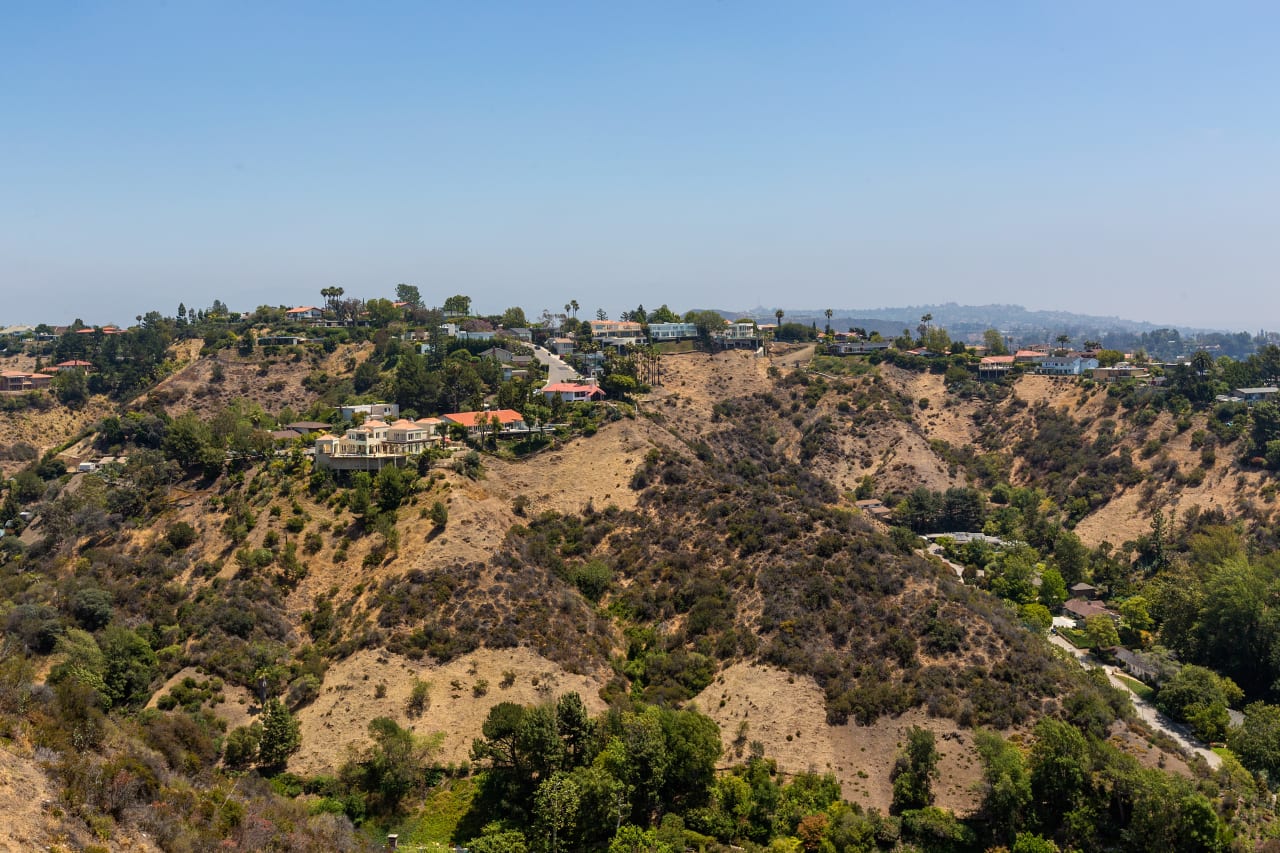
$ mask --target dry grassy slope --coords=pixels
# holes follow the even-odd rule
[[[112,410],[111,404],[105,397],[94,396],[84,405],[73,410],[58,404],[46,411],[25,410],[14,412],[0,412],[0,446],[6,446],[22,442],[34,446],[40,454],[60,445],[95,423]],[[24,461],[0,460],[0,473],[7,477],[29,464]],[[68,461],[80,461],[76,459],[68,457]]]
[[[88,845],[102,842],[89,833],[80,821],[67,818],[58,801],[58,789],[32,754],[19,751],[11,744],[0,747],[0,850],[15,853],[39,850],[83,850]],[[111,850],[151,853],[160,849],[147,839],[138,835],[116,833],[111,840]]]
[[[440,666],[416,661],[384,652],[362,651],[336,664],[327,673],[320,697],[299,712],[303,749],[290,760],[290,770],[303,773],[332,772],[348,757],[350,749],[366,746],[368,721],[380,716],[390,717],[421,735],[444,734],[437,756],[444,763],[457,763],[468,759],[472,741],[482,735],[481,727],[491,707],[503,701],[530,704],[551,700],[564,693],[577,691],[593,714],[606,709],[597,692],[604,682],[597,678],[569,673],[527,648],[495,650],[481,649]],[[414,678],[431,683],[429,708],[419,717],[411,717],[406,710]],[[508,687],[501,686],[506,672],[515,676]]]
[[[324,371],[332,375],[347,375],[372,352],[372,343],[342,345],[332,354],[318,354],[295,361],[288,354],[268,358],[259,351],[248,357],[241,356],[233,349],[221,350],[212,357],[194,358],[151,390],[147,396],[160,401],[171,416],[190,410],[202,416],[211,416],[236,399],[256,401],[272,414],[287,406],[298,412],[306,411],[318,397],[303,387],[303,382],[313,371]],[[222,369],[223,379],[217,382],[212,381],[215,364]]]
[[[724,669],[713,684],[693,701],[720,725],[726,765],[745,759],[747,743],[761,741],[768,756],[775,757],[785,772],[813,771],[833,773],[841,784],[845,799],[886,811],[892,801],[890,774],[896,757],[905,744],[907,730],[916,724],[934,731],[941,757],[935,790],[938,805],[965,813],[978,805],[974,787],[982,775],[971,732],[960,730],[952,720],[931,718],[920,708],[895,718],[885,717],[870,726],[847,725],[831,726],[826,723],[822,690],[810,677],[795,676],[767,665],[737,664]]]

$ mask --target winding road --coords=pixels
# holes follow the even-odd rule
[[[1050,643],[1067,651],[1082,667],[1101,666],[1107,674],[1111,683],[1128,694],[1139,717],[1154,729],[1161,732],[1174,740],[1186,751],[1203,757],[1211,768],[1216,769],[1221,766],[1222,760],[1220,756],[1197,741],[1192,737],[1186,727],[1169,718],[1161,712],[1151,703],[1139,697],[1122,681],[1117,676],[1117,668],[1111,665],[1100,663],[1087,654],[1078,649],[1056,633],[1052,633],[1049,637]]]

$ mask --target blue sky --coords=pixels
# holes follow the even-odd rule
[[[559,307],[570,299],[614,313],[633,306],[843,308],[945,302],[1005,302],[1173,323],[1251,329],[1280,327],[1280,117],[1274,91],[1280,76],[1280,5],[1272,3],[1089,2],[963,3],[683,3],[324,3],[144,2],[10,4],[0,11],[0,275],[3,322],[128,322],[136,313],[224,301],[237,308],[314,302],[329,284],[366,297],[390,294],[397,282],[414,283],[433,301],[464,291],[483,309]]]

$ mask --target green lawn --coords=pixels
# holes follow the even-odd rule
[[[1117,673],[1115,677],[1123,683],[1136,695],[1140,698],[1149,702],[1154,700],[1155,692],[1152,688],[1138,680],[1122,674]]]
[[[1077,648],[1082,649],[1091,649],[1093,645],[1086,631],[1078,629],[1059,627],[1057,633]]]
[[[400,847],[411,846],[423,846],[429,849],[452,849],[452,838],[459,822],[469,809],[476,792],[476,784],[472,778],[448,780],[430,791],[421,805],[414,811],[413,815],[388,828],[376,827],[369,823],[365,828],[379,844],[383,843],[387,833],[398,833]]]

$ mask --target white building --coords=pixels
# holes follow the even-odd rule
[[[696,325],[692,323],[674,322],[666,323],[650,323],[649,328],[649,338],[655,342],[696,338],[698,334]]]

